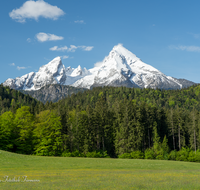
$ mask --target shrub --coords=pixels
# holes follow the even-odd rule
[[[159,160],[168,160],[169,158],[168,159],[169,156],[167,152],[162,149],[158,151],[157,151],[155,155],[156,155],[156,159]]]
[[[171,151],[168,158],[170,159],[168,160],[176,160],[176,156],[177,152],[178,151],[174,150],[172,151]]]
[[[67,151],[64,152],[60,155],[63,157],[71,157],[71,153],[67,150]]]
[[[81,153],[77,150],[71,153],[71,157],[84,157],[86,156],[82,153]]]
[[[132,157],[131,158],[131,153],[125,153],[123,154],[118,156],[118,158],[131,159]]]
[[[196,155],[194,151],[190,151],[188,156],[187,160],[191,162],[196,162]]]
[[[84,157],[86,156],[82,153],[81,153],[77,150],[73,152],[71,152],[67,151],[63,152],[61,156],[66,157]]]
[[[184,148],[184,147],[179,151],[177,152],[176,159],[178,161],[188,161],[188,157],[190,152],[190,149],[188,148]]]
[[[86,153],[86,157],[93,158],[110,158],[110,157],[107,153],[107,151],[100,151],[102,150],[98,151],[90,152]]]
[[[101,151],[101,150],[99,151],[89,152],[85,154],[83,153],[81,153],[77,150],[73,152],[69,152],[69,150],[68,150],[64,152],[63,152],[61,156],[64,157],[83,157],[98,158],[110,158],[110,157],[107,153],[107,151]]]
[[[188,158],[188,161],[193,162],[200,162],[200,150],[197,150],[195,154],[195,151],[190,151]]]
[[[153,149],[146,149],[145,152],[145,159],[155,159],[155,154]]]
[[[200,162],[200,150],[197,150],[196,153],[196,162]]]
[[[144,159],[144,153],[140,151],[134,151],[130,153],[131,158],[136,159]]]

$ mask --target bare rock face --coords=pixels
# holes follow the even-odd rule
[[[28,94],[34,98],[44,103],[46,103],[48,101],[57,102],[59,100],[68,96],[71,96],[73,93],[82,92],[89,89],[80,88],[76,88],[71,86],[56,84],[50,84],[52,85],[47,85],[38,90],[26,91],[21,90],[22,93],[27,94]]]
[[[21,90],[38,90],[47,85],[53,84],[68,85],[76,87],[86,88],[90,89],[96,86],[121,86],[142,88],[163,89],[179,89],[191,86],[196,83],[183,79],[178,79],[168,76],[167,76],[155,68],[143,62],[135,55],[125,48],[120,44],[113,48],[107,57],[101,62],[93,68],[88,70],[85,68],[82,69],[80,65],[76,68],[67,67],[67,68],[63,65],[60,57],[57,57],[50,62],[46,65],[42,66],[37,73],[32,72],[21,77],[14,79],[9,78],[2,84],[5,86],[9,86],[14,89]]]

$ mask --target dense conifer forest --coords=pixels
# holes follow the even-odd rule
[[[5,113],[3,112],[10,111],[15,112],[16,110],[22,106],[28,106],[31,108],[31,112],[34,113],[34,110],[37,104],[40,104],[40,102],[39,102],[33,98],[29,95],[25,95],[17,90],[11,89],[8,87],[3,87],[2,83],[1,85],[0,83],[0,114]]]
[[[186,159],[178,155],[182,152],[193,159],[195,153],[199,155],[199,162],[200,158],[199,150],[200,148],[200,119],[199,115],[200,107],[200,85],[196,85],[185,89],[177,90],[143,89],[120,87],[96,87],[89,91],[79,92],[61,100],[55,103],[47,102],[44,104],[33,99],[29,96],[0,85],[0,109],[1,113],[0,120],[0,149],[18,153],[51,156],[67,156],[108,157],[120,157],[162,159]]]

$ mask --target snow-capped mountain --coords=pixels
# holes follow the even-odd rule
[[[119,44],[120,45],[115,46],[109,54],[105,59],[93,68],[88,70],[85,68],[82,69],[80,65],[76,68],[67,67],[67,68],[63,65],[60,57],[57,57],[50,62],[46,65],[42,66],[37,73],[32,72],[21,77],[14,79],[9,78],[2,84],[5,86],[9,86],[14,89],[31,90],[37,90],[44,86],[48,84],[53,84],[70,85],[76,87],[88,88],[89,89],[96,86],[125,86],[129,87],[150,88],[157,89],[155,88],[166,89],[181,89],[181,88],[193,85],[195,83],[185,80],[183,84],[182,80],[167,76],[155,68],[143,62],[135,55]]]

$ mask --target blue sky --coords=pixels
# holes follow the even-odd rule
[[[116,44],[122,43],[124,47],[132,52],[144,62],[151,65],[167,75],[178,78],[183,78],[200,83],[200,26],[199,22],[200,14],[200,1],[172,0],[165,1],[163,0],[126,0],[122,1],[118,0],[48,0],[41,1],[10,0],[1,2],[0,11],[0,67],[0,83],[2,83],[8,78],[14,78],[28,73],[34,71],[38,71],[39,67],[47,63],[57,56],[61,56],[64,66],[76,67],[79,65],[88,69],[92,68],[96,62],[102,61],[109,53]]]

